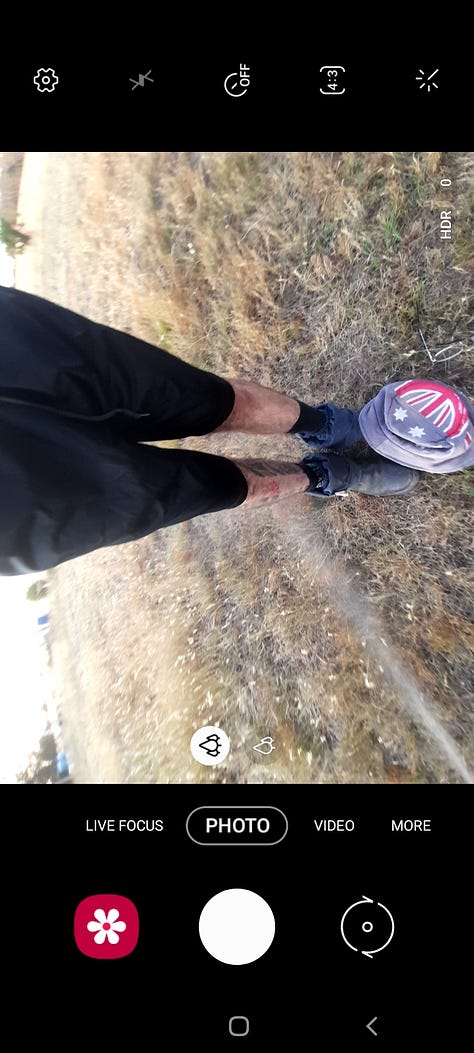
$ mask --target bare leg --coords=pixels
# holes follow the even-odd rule
[[[219,432],[243,432],[253,434],[286,434],[299,418],[300,412],[300,406],[296,400],[253,382],[237,380],[230,381],[235,393],[235,401],[233,409],[226,421],[215,430]]]
[[[304,470],[296,463],[251,459],[253,460],[239,460],[233,461],[244,475],[248,485],[248,494],[242,506],[258,507],[268,503],[306,491],[310,484],[308,476]]]
[[[238,380],[230,381],[235,393],[235,401],[233,409],[226,421],[215,430],[219,432],[241,432],[266,435],[287,434],[300,417],[300,405],[298,401],[256,383]],[[248,486],[248,493],[243,505],[249,507],[256,507],[307,491],[311,484],[308,474],[296,463],[268,460],[247,459],[233,461],[244,476]]]

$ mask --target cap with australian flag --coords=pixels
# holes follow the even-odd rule
[[[458,390],[436,381],[423,379],[412,379],[388,384],[360,411],[359,424],[362,433],[369,446],[381,455],[400,464],[434,473],[450,473],[474,465],[474,404]]]

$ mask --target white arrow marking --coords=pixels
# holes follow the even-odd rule
[[[354,907],[367,903],[374,903],[373,900],[365,896],[363,896],[361,901],[358,901],[350,905],[347,909],[342,918],[340,927],[342,936],[344,941],[349,948],[357,952],[358,948],[350,944],[344,932],[344,922],[347,915]]]
[[[375,1036],[377,1036],[377,1032],[373,1029],[371,1025],[377,1020],[377,1016],[375,1016],[366,1026],[369,1031]]]
[[[391,931],[389,936],[385,943],[379,947],[374,949],[370,952],[362,951],[361,953],[365,956],[371,958],[376,954],[387,947],[393,938],[395,926],[394,925],[394,920],[389,910],[383,903],[377,902],[377,906],[383,909],[388,915],[390,919],[391,925]]]

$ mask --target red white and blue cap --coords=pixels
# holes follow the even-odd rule
[[[474,465],[474,405],[466,396],[457,390],[435,380],[413,379],[387,385],[360,411],[359,426],[368,445],[381,455],[400,464],[434,473],[449,473]]]

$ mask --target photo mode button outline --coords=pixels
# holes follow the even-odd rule
[[[186,822],[186,831],[189,837],[194,843],[206,846],[210,845],[215,846],[221,845],[228,846],[276,845],[284,839],[288,831],[288,819],[280,809],[273,806],[201,806],[193,810],[188,816]]]

